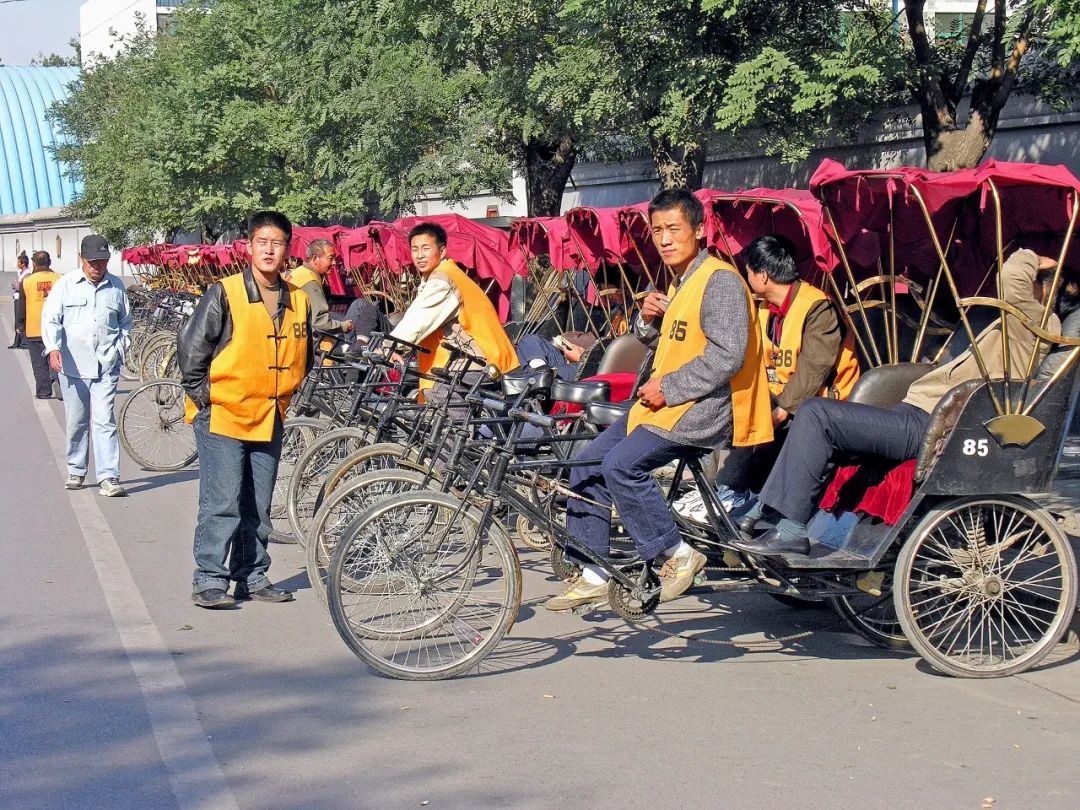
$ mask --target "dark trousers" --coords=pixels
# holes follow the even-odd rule
[[[55,374],[49,366],[48,359],[44,354],[44,344],[41,338],[24,338],[25,345],[28,350],[35,380],[36,394],[37,398],[51,398],[53,391],[53,382],[55,378]]]
[[[641,427],[626,436],[627,418],[623,417],[583,448],[576,461],[589,460],[592,464],[571,468],[570,489],[597,504],[569,498],[567,510],[567,528],[570,534],[599,556],[607,557],[610,549],[611,503],[616,505],[620,517],[643,559],[650,560],[678,544],[680,536],[661,489],[650,472],[697,449],[669,441]]]
[[[522,366],[527,366],[531,360],[538,359],[556,370],[557,375],[562,379],[570,381],[574,380],[578,370],[577,365],[570,363],[559,349],[552,344],[550,340],[535,334],[529,334],[520,338],[515,348],[517,355]]]
[[[775,429],[773,441],[764,444],[747,447],[732,447],[718,469],[715,482],[737,491],[760,492],[773,468],[786,440],[790,425],[790,420]]]
[[[901,404],[890,409],[824,398],[813,398],[800,405],[777,461],[761,492],[761,502],[794,521],[807,524],[815,511],[828,480],[828,468],[833,455],[838,452],[873,456],[899,462],[917,457],[930,419],[929,414],[912,405]]]
[[[199,457],[199,510],[194,542],[195,573],[193,579],[193,591],[199,593],[212,589],[228,590],[229,580],[246,583],[252,592],[269,584],[267,574],[271,561],[267,548],[271,525],[269,514],[281,449],[281,423],[278,419],[270,442],[245,441],[209,433],[209,408],[204,408],[196,417],[193,424]]]

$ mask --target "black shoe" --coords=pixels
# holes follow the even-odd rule
[[[284,602],[293,601],[293,596],[292,592],[275,587],[271,584],[255,591],[249,591],[248,586],[244,583],[237,583],[234,589],[234,595],[237,600],[249,600],[268,602]]]
[[[192,600],[194,604],[200,607],[211,609],[232,608],[237,606],[236,600],[223,589],[215,588],[201,592],[192,594]]]
[[[736,521],[736,526],[743,535],[748,538],[754,535],[759,523],[766,522],[770,524],[774,524],[783,517],[772,508],[766,505],[762,505],[762,510],[755,518],[753,510]]]
[[[752,540],[739,540],[729,544],[738,550],[762,556],[786,554],[795,554],[808,555],[810,550],[810,541],[806,537],[789,540],[782,539],[778,531],[774,528],[767,531]]]
[[[53,397],[50,393],[49,395],[36,395],[36,399],[43,400],[49,400],[53,399]]]

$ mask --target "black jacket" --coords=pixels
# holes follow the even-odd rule
[[[177,357],[183,389],[200,410],[210,404],[209,385],[210,363],[231,340],[233,327],[227,299],[222,284],[218,282],[210,286],[202,296],[193,313],[179,330],[177,342]],[[249,303],[262,305],[262,295],[249,267],[243,271],[244,284]],[[291,298],[286,281],[282,279],[278,302],[278,311],[291,307]],[[310,371],[313,364],[312,338],[308,339],[306,370]],[[312,335],[311,312],[309,307],[309,335]]]

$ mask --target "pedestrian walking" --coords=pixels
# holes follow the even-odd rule
[[[22,282],[30,272],[29,265],[29,260],[27,255],[24,251],[17,256],[17,275],[15,280],[11,284],[13,299],[13,303],[16,320],[16,324],[18,323],[19,301]],[[23,348],[23,335],[17,324],[12,344],[7,348],[12,349]]]
[[[177,354],[183,385],[189,399],[188,416],[194,427],[199,457],[199,509],[194,541],[193,603],[206,609],[234,607],[237,600],[250,599],[271,602],[291,601],[291,592],[274,586],[267,575],[271,562],[267,547],[271,526],[269,514],[281,448],[282,424],[288,403],[311,366],[311,311],[307,294],[282,279],[293,227],[285,215],[265,210],[250,217],[248,231],[252,264],[247,269],[210,286],[178,335]],[[232,596],[228,592],[230,581],[236,583]]]
[[[107,241],[100,235],[88,235],[82,241],[80,251],[81,272],[64,274],[52,285],[42,312],[42,336],[50,367],[58,376],[66,413],[68,478],[65,487],[72,490],[82,488],[88,469],[90,433],[93,441],[96,477],[100,494],[109,497],[127,495],[119,480],[119,446],[114,404],[120,369],[132,322],[125,288],[121,280],[107,271],[111,253]]]
[[[16,328],[23,336],[25,345],[28,350],[35,379],[36,397],[40,399],[51,399],[53,395],[53,386],[56,375],[49,366],[42,337],[42,314],[45,303],[52,287],[61,277],[51,269],[51,257],[47,251],[36,251],[32,257],[32,271],[23,279],[16,304]]]

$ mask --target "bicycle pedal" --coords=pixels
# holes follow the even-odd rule
[[[593,602],[578,606],[571,609],[572,614],[580,616],[587,614],[594,610],[605,607],[609,604],[605,600],[601,602]]]

